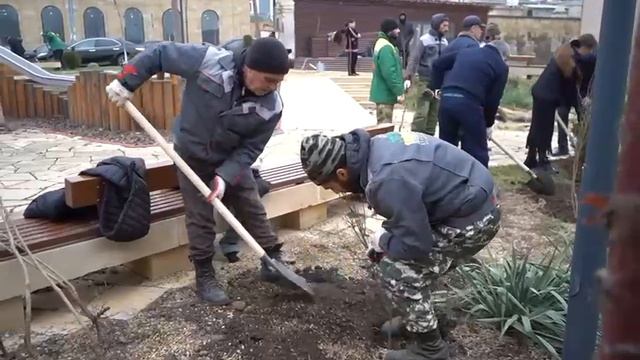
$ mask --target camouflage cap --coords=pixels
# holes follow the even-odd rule
[[[331,178],[342,157],[345,152],[346,146],[343,140],[337,137],[329,137],[325,135],[317,134],[304,137],[301,143],[300,156],[302,167],[311,181],[319,185],[324,183]]]

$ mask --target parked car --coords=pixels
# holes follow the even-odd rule
[[[82,64],[95,63],[103,63],[107,62],[113,65],[123,65],[125,62],[125,48],[128,57],[130,58],[145,50],[144,45],[138,45],[131,42],[116,38],[101,38],[92,38],[81,40],[69,46],[67,49],[75,52],[80,55]]]

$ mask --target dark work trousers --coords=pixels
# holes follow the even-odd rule
[[[225,232],[219,243],[222,251],[224,255],[232,253],[239,253],[241,249],[241,244],[243,240],[240,237],[237,233],[233,228],[229,227]],[[270,184],[262,178],[257,170],[253,170],[253,176],[257,185],[257,189],[259,197],[261,198],[270,191]],[[230,209],[234,214],[235,216],[235,209]]]
[[[348,50],[347,49],[346,56],[347,54],[348,68],[348,74],[351,75],[356,74],[356,69],[358,58],[358,54],[357,50],[352,51]]]
[[[539,154],[546,154],[551,152],[551,146],[554,129],[555,115],[558,104],[554,101],[544,99],[533,96],[532,120],[526,143],[527,148],[533,149]]]
[[[560,127],[558,127],[558,145],[559,149],[568,149],[568,144],[567,135],[564,130]],[[569,121],[570,107],[564,106],[560,106],[557,110],[559,116],[564,123],[568,127]],[[574,108],[577,114],[578,122],[581,122],[582,115],[580,109]]]
[[[268,249],[280,244],[267,217],[265,209],[259,197],[256,182],[248,167],[245,174],[241,176],[238,184],[232,185],[227,183],[223,198],[223,202],[228,208],[232,208],[237,218],[247,230],[263,248]],[[213,207],[184,174],[178,170],[178,179],[185,206],[185,219],[189,243],[191,260],[201,260],[214,256],[215,225],[213,213]],[[206,184],[210,184],[215,175],[215,170],[211,165],[189,157],[176,148],[178,153],[192,169]]]
[[[462,141],[462,149],[480,162],[486,167],[488,167],[489,159],[486,126],[483,109],[476,101],[469,99],[462,94],[452,93],[446,93],[441,96],[439,115],[439,138],[456,146]]]

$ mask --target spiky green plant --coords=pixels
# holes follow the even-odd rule
[[[501,335],[519,333],[542,347],[554,357],[559,358],[565,329],[567,306],[566,298],[568,294],[570,274],[567,268],[557,264],[553,257],[541,264],[531,262],[527,257],[520,259],[513,254],[511,258],[503,262],[487,265],[470,264],[457,269],[467,285],[465,289],[455,289],[461,308],[478,321],[497,325],[501,331]]]

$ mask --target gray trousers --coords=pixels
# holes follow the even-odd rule
[[[256,183],[251,171],[248,167],[246,173],[241,176],[237,184],[226,184],[226,190],[222,201],[228,208],[232,209],[236,217],[246,229],[265,250],[280,244],[278,239],[267,217],[265,209],[260,199]],[[195,260],[202,260],[213,256],[215,252],[214,245],[215,237],[213,207],[184,174],[178,170],[178,179],[185,206],[185,218],[190,250],[190,259]],[[206,184],[210,184],[215,175],[215,170],[210,164],[194,159],[183,153],[176,147],[178,153],[192,169]]]

